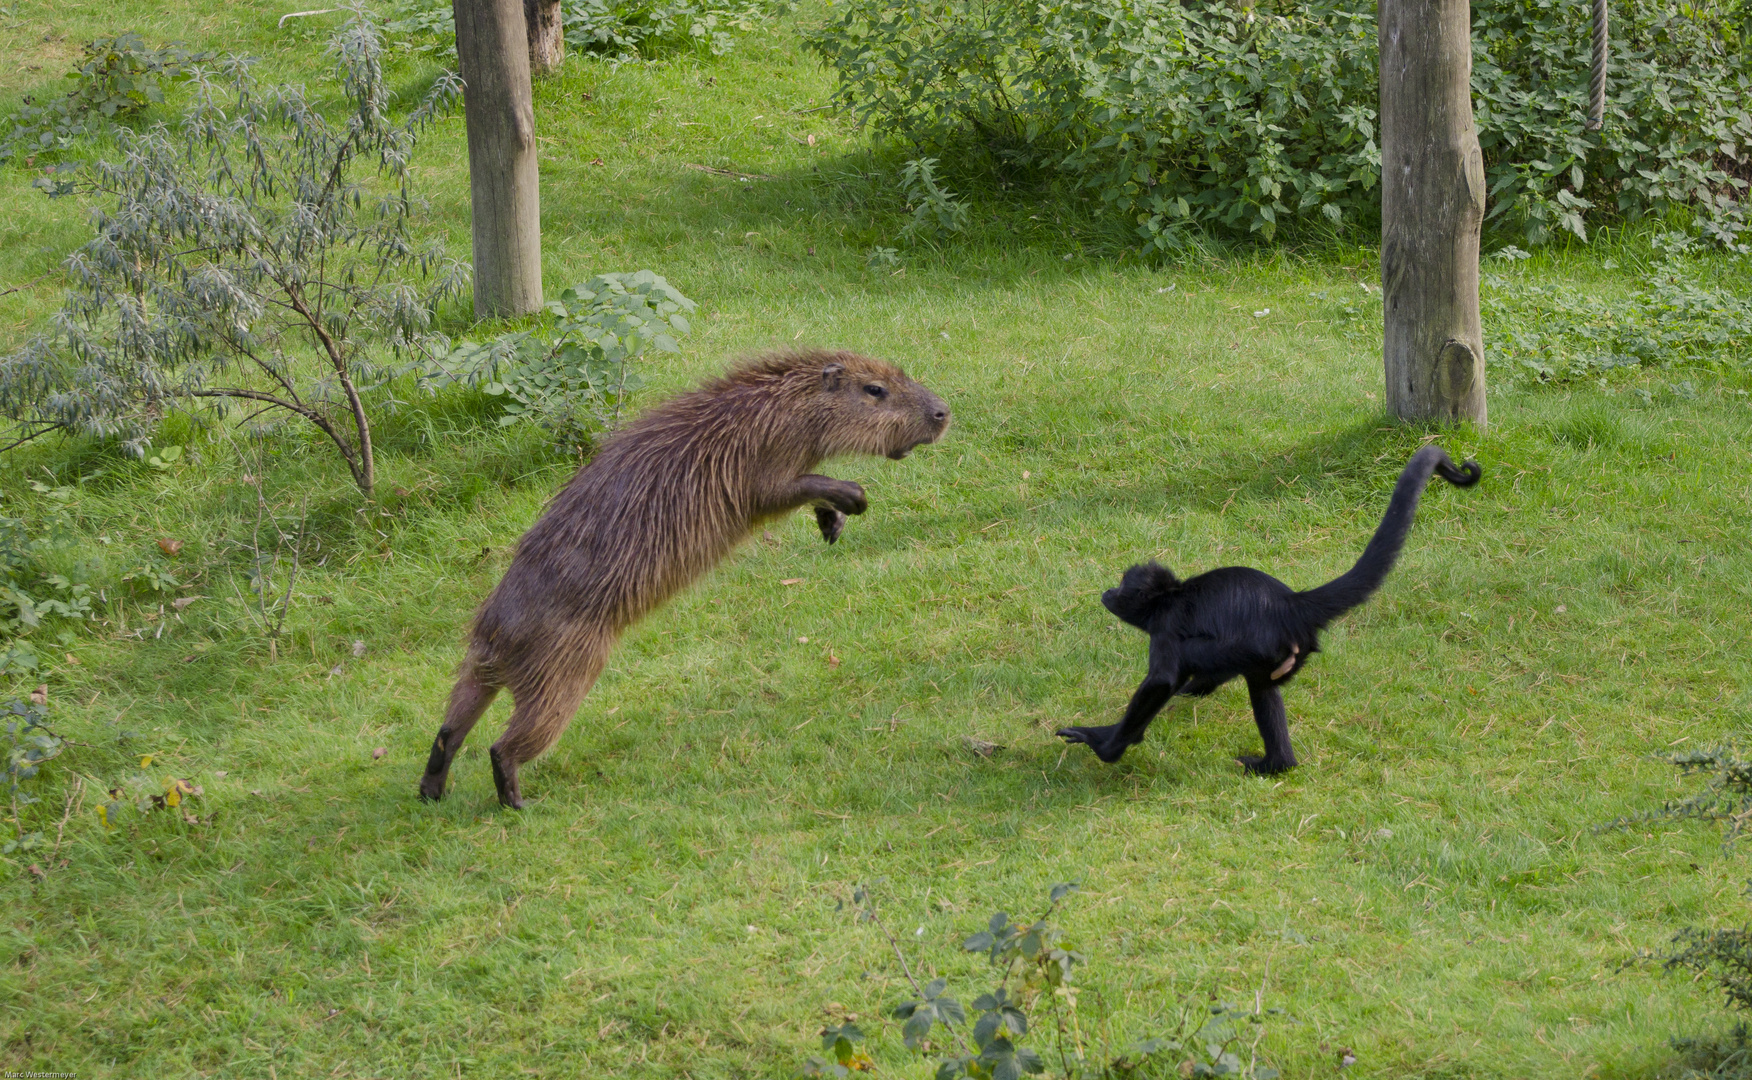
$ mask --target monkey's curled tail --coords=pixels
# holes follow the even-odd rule
[[[1433,472],[1457,487],[1471,487],[1482,478],[1482,468],[1471,459],[1458,468],[1441,448],[1430,443],[1419,450],[1404,469],[1398,481],[1389,506],[1377,530],[1361,556],[1349,571],[1323,586],[1297,594],[1298,603],[1315,628],[1321,628],[1344,613],[1364,602],[1378,589],[1394,565],[1412,525],[1421,495]]]

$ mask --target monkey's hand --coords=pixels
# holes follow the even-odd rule
[[[1118,762],[1130,743],[1114,744],[1119,741],[1114,738],[1116,725],[1099,727],[1068,727],[1059,729],[1055,734],[1070,744],[1083,744],[1089,746],[1104,763],[1112,764]]]
[[[847,515],[839,510],[824,506],[819,506],[814,509],[818,526],[825,541],[830,544],[835,543],[841,534],[847,520]]]

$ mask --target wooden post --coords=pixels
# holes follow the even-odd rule
[[[465,83],[465,111],[471,183],[474,305],[476,317],[515,316],[542,308],[539,194],[528,42],[522,0],[453,0],[460,73]]]
[[[1485,178],[1470,98],[1471,45],[1469,0],[1380,0],[1378,7],[1382,168],[1382,271],[1386,397],[1389,410],[1401,420],[1486,423],[1485,369],[1478,296],[1480,231],[1485,209]]]
[[[527,28],[529,59],[532,76],[544,75],[558,67],[565,57],[561,0],[523,0],[524,13]]]

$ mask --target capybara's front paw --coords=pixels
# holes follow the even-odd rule
[[[843,512],[829,507],[816,507],[815,514],[820,531],[825,541],[830,544],[835,543],[841,534],[848,518]]]
[[[858,484],[851,482],[845,482],[845,490],[834,501],[836,508],[847,514],[856,515],[863,514],[868,509],[868,500],[864,489]]]

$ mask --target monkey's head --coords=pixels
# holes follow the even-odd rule
[[[852,454],[871,454],[899,460],[917,446],[937,441],[950,426],[951,412],[942,399],[891,363],[849,352],[820,352],[799,354],[798,359],[809,361],[799,372],[798,390],[814,398],[810,403],[819,436],[818,450],[823,459]]]
[[[1180,588],[1181,582],[1171,571],[1153,562],[1135,565],[1125,572],[1119,585],[1102,593],[1102,602],[1109,611],[1122,620],[1141,629],[1147,629],[1148,620],[1161,604]]]

